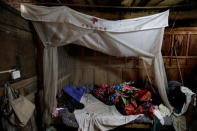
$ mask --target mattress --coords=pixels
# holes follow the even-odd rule
[[[85,106],[85,108],[81,110],[75,110],[75,112],[74,113],[70,113],[67,108],[65,108],[59,111],[59,115],[62,121],[62,123],[68,126],[79,128],[79,130],[93,130],[96,128],[103,130],[109,130],[128,123],[143,124],[153,124],[153,122],[154,121],[142,114],[138,115],[135,115],[125,116],[119,113],[115,107],[116,106],[109,106],[103,103],[92,95],[90,94],[84,94],[81,100],[81,101]],[[164,121],[165,121],[164,125],[172,125],[172,121],[171,117],[164,117]]]

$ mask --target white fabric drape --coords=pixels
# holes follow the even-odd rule
[[[152,65],[154,71],[155,81],[158,88],[158,91],[164,103],[170,108],[166,93],[167,81],[163,61],[161,53],[161,48],[163,37],[165,27],[168,26],[168,19],[169,11],[162,12],[154,15],[131,19],[124,20],[110,21],[87,15],[81,13],[73,10],[67,7],[62,6],[54,7],[49,7],[39,6],[28,4],[21,4],[21,14],[24,18],[32,21],[39,36],[43,43],[45,47],[44,56],[44,74],[45,102],[47,110],[51,113],[55,102],[55,98],[57,87],[57,71],[58,73],[57,64],[57,47],[65,45],[72,43],[79,45],[105,53],[110,55],[117,56],[137,56],[141,57],[144,61]]]
[[[56,97],[58,77],[58,72],[57,55],[57,47],[49,47],[51,48],[46,47],[44,50],[43,64],[44,74],[44,108],[45,108],[44,113],[43,122],[44,120],[45,124],[49,125],[51,121],[51,117],[54,110]]]

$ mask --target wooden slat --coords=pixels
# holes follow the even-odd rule
[[[28,79],[23,80],[16,83],[10,85],[15,89],[17,89],[27,86],[32,83],[37,81],[37,77],[35,76],[33,77],[32,77]]]
[[[149,124],[127,124],[123,127],[128,128],[134,128],[143,129],[150,128],[152,126]]]
[[[169,28],[165,29],[165,35],[187,35],[188,36],[193,34],[197,34],[197,28],[195,27],[190,28],[192,27],[186,27],[184,28],[175,28],[173,29]]]
[[[58,84],[59,84],[68,79],[70,78],[68,77],[72,77],[71,76],[70,72],[68,75],[66,75],[58,80]]]
[[[170,29],[172,28],[166,28],[165,30],[165,34],[170,34],[168,35],[176,34],[174,35],[181,34],[185,35],[184,34],[186,35],[189,34],[189,35],[193,34],[197,34],[197,27],[183,27],[181,28],[176,28]]]
[[[197,56],[197,43],[196,45],[197,38],[197,34],[193,35],[190,35],[190,39],[189,52],[188,51],[189,54],[187,55],[192,56]]]
[[[124,81],[138,81],[139,77],[138,79],[139,75],[139,69],[133,69],[123,68],[122,75],[123,82]]]
[[[166,35],[165,33],[162,46],[162,55],[165,56],[169,56],[170,54],[171,49],[170,51],[171,44],[172,36],[173,35]]]
[[[188,21],[192,19],[195,20],[197,17],[195,14],[197,14],[193,11],[185,12],[180,13],[175,11],[174,12],[170,12],[169,19],[170,21],[174,21],[176,19],[177,21],[181,20],[179,21],[186,19],[184,20],[188,20]],[[152,13],[148,12],[138,12],[140,13],[133,12],[123,13],[121,18],[123,19],[127,19],[140,17],[147,16],[152,14],[159,13],[155,10],[156,11],[152,10]]]
[[[168,80],[173,80],[181,82],[181,79],[179,74],[179,70],[176,68],[178,67],[174,68],[167,68],[166,71],[168,75]],[[181,69],[181,72],[183,72],[183,69]],[[184,75],[184,74],[183,73],[183,75]]]
[[[83,80],[82,81],[82,85],[86,84],[85,85],[89,84],[87,85],[95,83],[94,82],[94,69],[85,68],[87,69],[83,69],[82,72],[82,76]]]
[[[77,69],[73,69],[72,75],[71,79],[72,77],[72,83],[70,84],[81,85],[82,81],[82,69],[80,68],[75,68]]]
[[[179,59],[180,68],[186,68],[184,69],[191,68],[195,68],[196,64],[197,64],[197,59],[187,59],[187,64],[184,63],[186,63],[186,59]],[[164,59],[165,67],[168,68],[174,68],[174,69],[178,68],[176,59],[174,57],[171,61],[171,64],[169,64],[170,59],[166,58],[168,59]]]
[[[173,31],[181,31],[182,32],[187,31],[191,32],[192,31],[197,31],[197,27],[181,27],[177,28],[173,28]],[[167,32],[170,32],[171,28],[166,28],[165,30],[165,34]]]
[[[95,56],[93,57],[79,57],[81,61],[82,60],[86,60],[87,62],[90,61],[94,62],[95,61],[103,61],[101,60],[106,61],[107,61],[108,58],[101,56]],[[125,66],[129,66],[129,63],[128,62],[130,62],[134,64],[134,63],[137,64],[138,58],[139,57],[129,57],[128,56],[127,61],[128,65]],[[189,57],[183,56],[177,56],[177,58],[184,59],[188,58],[191,59],[196,59],[197,57],[197,56],[187,56]],[[176,56],[163,56],[163,58],[176,58]],[[119,61],[120,58],[117,57],[118,61]],[[115,57],[113,61],[116,61],[116,59]],[[125,59],[123,56],[122,59]],[[85,65],[86,66],[89,64]]]
[[[185,59],[197,59],[197,56],[176,56],[178,57],[174,56],[163,56],[164,60],[166,58],[172,58]]]
[[[186,51],[186,65],[187,63],[188,55],[189,49],[190,37],[189,33],[187,36]]]
[[[173,52],[174,44],[174,33],[172,36],[171,48],[171,52],[169,53],[171,53],[170,56],[173,56]],[[171,61],[172,61],[170,58],[170,63],[171,65]]]
[[[94,75],[95,79],[95,84],[99,85],[99,84],[103,83],[107,83],[108,78],[107,77],[107,69],[105,68],[100,67],[100,68],[95,69],[95,77]]]
[[[35,76],[33,77],[32,77],[28,79],[23,80],[16,83],[10,85],[15,89],[17,89],[22,88],[29,85],[30,84],[37,81],[37,77]],[[4,95],[3,94],[3,88],[0,88],[0,96]]]
[[[109,68],[107,71],[107,83],[111,85],[118,84],[122,82],[122,69],[120,68]]]
[[[71,83],[68,82],[70,82],[70,78],[72,74],[68,73],[70,74],[65,74],[64,76],[60,76],[62,77],[58,79],[58,84],[57,82],[58,86],[58,92],[61,92],[62,88],[63,88]]]
[[[182,35],[180,34],[184,35],[191,34],[189,35],[193,34],[197,34],[197,31],[172,31],[170,32],[165,32],[165,34],[171,34],[171,35],[173,34],[178,35]]]
[[[145,5],[148,6],[157,5],[162,1],[155,0],[151,0]]]

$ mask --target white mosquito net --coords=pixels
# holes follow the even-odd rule
[[[162,41],[163,39],[164,29],[168,24],[168,19],[169,11],[162,12],[154,15],[131,19],[113,21],[101,19],[96,17],[87,15],[76,11],[67,7],[63,6],[51,7],[39,6],[28,4],[21,4],[21,14],[24,18],[32,21],[35,28],[40,38],[44,45],[44,57],[43,61],[44,75],[44,95],[45,111],[44,116],[45,122],[48,121],[51,116],[51,114],[54,110],[58,85],[58,47],[73,43],[79,45],[108,54],[114,56],[128,57],[129,56],[136,56],[142,58],[144,62],[149,64],[152,68],[154,75],[155,80],[154,81],[158,91],[165,105],[171,108],[166,94],[167,82],[166,75],[161,52]]]

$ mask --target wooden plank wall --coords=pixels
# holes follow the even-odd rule
[[[142,74],[138,68],[142,69],[142,64],[138,59],[132,58],[121,58],[111,57],[106,55],[100,56],[101,54],[97,52],[94,56],[85,56],[75,57],[74,60],[74,67],[72,75],[72,82],[77,85],[90,84],[97,84],[104,83],[113,84],[117,84],[123,81],[131,81],[129,80],[136,81],[140,79]],[[140,64],[141,66],[138,65]]]
[[[12,87],[19,90],[21,94],[25,96],[34,103],[35,93],[37,90],[37,81],[36,60],[36,46],[34,42],[33,35],[29,22],[23,19],[20,15],[20,13],[4,4],[5,3],[0,2],[0,71],[8,70],[13,69],[19,69],[21,72],[21,76],[22,77],[17,80],[13,80],[11,79],[11,75],[9,73],[5,74],[0,74],[0,96],[2,96],[3,88],[3,84],[8,81],[12,83]],[[34,131],[38,129],[36,129],[35,120],[34,116],[33,116],[26,126],[23,128],[18,129],[18,130],[25,131]],[[0,129],[0,130],[4,130],[1,127],[0,125]]]
[[[176,80],[181,82],[180,72],[181,70],[182,78],[183,76],[183,81],[186,82],[188,77],[190,76],[192,70],[194,70],[197,66],[197,43],[196,45],[197,39],[197,28],[191,28],[187,27],[189,28],[179,28],[172,30],[170,29],[166,30],[163,44],[162,51],[164,60],[167,70],[169,80]],[[180,66],[180,71],[178,69],[178,62]],[[176,55],[177,53],[177,57],[176,59]],[[176,48],[176,52],[175,50]]]
[[[112,84],[119,83],[125,81],[136,81],[145,80],[146,73],[143,69],[142,61],[137,58],[130,57],[128,58],[121,58],[109,56],[89,49],[75,45],[69,45],[69,53],[72,57],[74,62],[73,63],[73,72],[70,81],[73,84],[79,85],[88,84],[96,84],[105,83]],[[197,28],[176,28],[172,30],[170,29],[166,29],[163,43],[162,52],[165,65],[169,81],[170,80],[175,80],[181,82],[181,79],[178,67],[177,61],[179,62],[182,77],[185,82],[190,74],[191,70],[195,68],[197,63],[197,43],[196,45],[197,37]],[[177,59],[175,53],[174,48],[176,49]]]
[[[26,79],[32,77],[36,75],[36,59],[35,48],[35,44],[33,41],[33,36],[32,31],[30,28],[29,22],[21,18],[20,14],[13,10],[8,7],[1,5],[0,8],[0,18],[1,16],[0,23],[0,41],[1,45],[0,52],[0,71],[6,70],[13,69],[15,68],[20,70],[21,72],[22,79]],[[0,74],[0,78],[1,82],[4,81],[10,80],[10,74]]]

